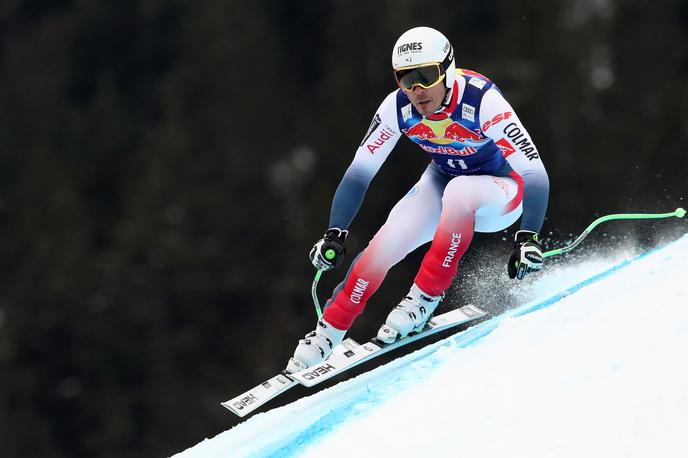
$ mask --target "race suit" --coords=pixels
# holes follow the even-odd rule
[[[449,287],[457,272],[459,260],[469,246],[474,232],[497,232],[510,226],[521,216],[521,229],[539,232],[544,221],[549,191],[549,180],[537,149],[515,112],[492,81],[478,73],[458,68],[454,83],[442,107],[429,117],[421,116],[401,89],[389,94],[379,107],[365,136],[335,193],[328,227],[348,228],[359,209],[369,184],[403,134],[431,155],[431,161],[420,179],[392,209],[387,220],[360,255],[354,260],[344,280],[335,290],[326,306],[323,319],[336,328],[346,331],[363,309],[370,296],[377,290],[390,268],[423,244],[432,241],[414,281],[428,295],[439,296]]]

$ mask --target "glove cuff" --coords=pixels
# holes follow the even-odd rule
[[[537,232],[525,230],[520,230],[515,233],[514,240],[516,244],[519,244],[529,242],[536,242],[539,246],[539,236]]]
[[[336,238],[338,239],[342,242],[344,242],[347,236],[349,231],[347,230],[343,230],[339,228],[333,227],[334,228],[329,228],[324,235],[324,238],[329,239]]]

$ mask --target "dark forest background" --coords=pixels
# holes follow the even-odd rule
[[[679,0],[637,1],[598,0],[554,1],[499,0],[422,2],[337,0],[321,1],[2,0],[0,7],[0,455],[8,457],[146,457],[171,455],[236,424],[238,419],[218,405],[282,369],[300,336],[313,328],[315,316],[309,290],[314,271],[305,255],[327,227],[331,198],[380,101],[395,87],[389,60],[395,39],[411,26],[430,25],[443,31],[455,45],[457,66],[480,71],[496,81],[537,143],[551,179],[550,207],[543,232],[552,246],[563,244],[599,215],[618,212],[671,211],[686,203],[688,156],[688,2]],[[484,306],[514,307],[513,297],[537,279],[517,285],[507,281],[504,267],[513,231],[476,237],[447,303],[473,301]],[[351,261],[383,222],[388,210],[414,183],[428,161],[419,149],[402,139],[369,191],[347,243]],[[656,246],[670,226],[686,233],[684,221],[646,223],[619,223],[591,236],[579,258],[623,248]],[[410,285],[420,257],[416,254],[394,269],[352,331],[354,338],[371,334]],[[343,277],[345,267],[322,276],[321,299]]]

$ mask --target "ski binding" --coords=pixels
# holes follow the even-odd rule
[[[486,313],[476,306],[469,304],[448,312],[433,317],[427,324],[423,330],[390,343],[384,343],[376,337],[361,345],[349,337],[336,347],[330,357],[321,364],[307,368],[299,372],[291,374],[284,371],[236,397],[220,404],[240,417],[246,416],[280,394],[299,384],[308,387],[314,386],[360,364],[400,347],[437,333],[477,319],[483,317]]]

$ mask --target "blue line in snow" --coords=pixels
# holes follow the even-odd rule
[[[371,389],[369,385],[375,385],[376,389],[381,383],[373,383],[373,378],[370,382],[366,381],[367,389],[361,394],[352,399],[347,400],[317,420],[307,428],[288,439],[269,445],[250,456],[259,457],[284,457],[293,456],[304,451],[305,447],[312,445],[324,438],[325,435],[347,421],[366,414],[370,407],[394,395],[396,391],[392,390]],[[664,248],[656,248],[624,261],[606,270],[544,300],[534,304],[526,304],[518,308],[507,311],[502,314],[468,329],[462,333],[449,337],[403,357],[404,361],[403,367],[408,367],[411,362],[425,358],[438,348],[452,341],[457,348],[464,348],[472,345],[491,333],[495,329],[506,319],[522,316],[550,306],[563,298],[605,278],[634,262]],[[404,371],[400,370],[392,374],[382,373],[378,378],[385,378],[385,383],[390,384],[397,380],[403,379]],[[430,361],[431,368],[440,363]]]

